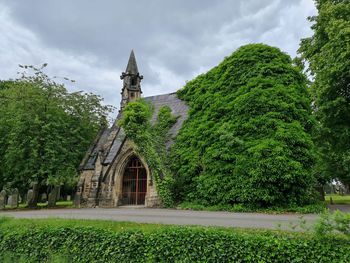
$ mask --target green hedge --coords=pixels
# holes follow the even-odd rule
[[[53,226],[39,227],[34,224],[30,227],[24,226],[13,229],[0,226],[0,258],[8,257],[21,258],[26,262],[41,262],[50,261],[51,255],[57,255],[69,262],[350,262],[350,240],[337,237],[319,240],[310,234],[251,230],[249,231],[213,228],[164,226],[150,231],[144,231],[128,229],[118,231],[82,226]]]

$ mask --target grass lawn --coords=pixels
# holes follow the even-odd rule
[[[313,228],[305,229],[300,232],[296,232],[294,227],[290,224],[289,228],[285,229],[281,229],[277,223],[275,229],[252,228],[234,227],[187,225],[174,225],[150,223],[141,223],[126,221],[100,220],[98,219],[78,219],[48,218],[37,218],[33,219],[29,218],[14,218],[10,216],[0,216],[0,232],[1,234],[1,230],[22,229],[46,228],[50,229],[55,228],[87,228],[113,231],[114,232],[129,232],[140,231],[143,233],[151,233],[164,230],[170,230],[185,229],[202,231],[215,231],[233,233],[231,232],[250,234],[275,234],[279,235],[306,236],[313,235]]]
[[[344,195],[332,194],[330,195],[326,195],[325,198],[327,203],[330,203],[330,198],[332,198],[334,204],[350,204],[350,195]]]
[[[73,201],[57,201],[56,204],[56,208],[66,208],[73,207]],[[48,208],[48,203],[46,202],[44,203],[39,203],[37,204],[38,208]],[[26,209],[27,207],[27,205],[22,203],[20,203],[18,209]],[[10,209],[12,208],[8,205],[6,205],[5,209]]]
[[[95,229],[108,230],[116,232],[132,231],[140,231],[144,233],[152,233],[159,230],[185,229],[202,230],[204,231],[209,230],[224,232],[233,232],[250,234],[259,233],[291,234],[292,235],[301,235],[301,233],[297,233],[291,229],[289,230],[281,230],[277,225],[275,229],[266,229],[244,228],[212,226],[187,226],[156,224],[150,223],[124,222],[108,220],[77,219],[48,218],[42,219],[16,218],[3,216],[0,215],[0,230],[23,229],[43,228],[66,228],[64,227],[74,228],[79,227]]]
[[[167,225],[157,224],[151,224],[128,222],[123,222],[103,220],[77,219],[63,219],[59,218],[37,219],[17,219],[10,217],[0,217],[0,229],[15,229],[19,227],[21,228],[44,227],[52,228],[53,227],[89,227],[108,230],[116,231],[116,232],[128,230],[139,230],[143,232],[151,232],[157,229],[163,229],[168,227]]]

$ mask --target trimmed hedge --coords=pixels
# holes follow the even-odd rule
[[[11,229],[0,226],[0,259],[8,255],[23,259],[27,262],[41,262],[50,261],[51,255],[59,255],[65,257],[68,262],[304,262],[350,262],[350,240],[336,237],[324,239],[317,239],[313,235],[298,233],[249,230],[250,231],[213,228],[164,226],[151,232],[134,230],[113,231],[94,227],[67,227],[51,226],[41,227],[34,225]]]

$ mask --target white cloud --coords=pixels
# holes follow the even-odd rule
[[[17,72],[19,71],[18,64],[31,65],[40,65],[44,63],[48,63],[47,73],[51,76],[66,77],[76,80],[76,84],[66,83],[67,88],[71,91],[81,90],[98,94],[105,98],[105,102],[108,104],[118,105],[120,98],[120,84],[119,73],[121,69],[102,67],[100,62],[97,57],[91,54],[81,55],[75,55],[69,52],[60,50],[54,47],[49,47],[43,44],[37,36],[33,32],[22,26],[17,24],[11,17],[11,11],[7,8],[1,5],[0,20],[0,53],[0,79],[18,78]]]
[[[146,3],[133,1],[105,1],[103,5],[94,2],[61,0],[40,2],[29,0],[24,1],[12,0],[0,0],[0,79],[15,78],[19,63],[37,65],[47,62],[49,76],[57,75],[77,80],[76,84],[67,83],[69,91],[82,90],[98,94],[105,98],[106,103],[119,106],[121,83],[119,75],[124,70],[131,47],[135,49],[140,72],[144,75],[143,92],[145,96],[173,92],[182,87],[186,81],[216,65],[240,46],[247,43],[262,42],[278,47],[292,56],[296,54],[300,39],[311,35],[310,25],[306,17],[317,13],[312,0],[207,0],[201,0],[201,6],[198,1],[186,0],[172,1],[150,0]]]

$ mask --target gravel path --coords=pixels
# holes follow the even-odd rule
[[[213,212],[166,209],[132,208],[124,208],[102,209],[104,208],[80,209],[46,209],[40,210],[12,211],[0,212],[0,216],[3,215],[12,216],[18,218],[50,218],[89,219],[111,220],[118,221],[128,221],[144,223],[157,223],[164,224],[187,225],[219,226],[228,227],[258,228],[275,229],[280,225],[282,229],[290,229],[290,224],[294,224],[300,222],[300,215],[291,214],[275,215],[268,214],[248,213]],[[311,214],[302,216],[309,224],[313,223],[318,216]]]

